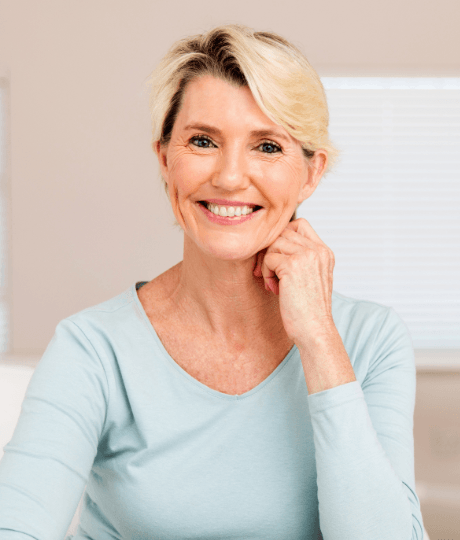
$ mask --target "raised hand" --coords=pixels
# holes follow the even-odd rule
[[[279,307],[286,333],[298,346],[308,333],[327,331],[334,326],[332,310],[333,271],[335,264],[335,258],[333,252],[319,237],[306,219],[300,218],[289,223],[272,245],[258,253],[254,276],[263,277],[265,284],[274,294],[279,295]]]

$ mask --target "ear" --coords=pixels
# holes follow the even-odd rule
[[[161,146],[160,142],[159,140],[152,143],[152,148],[158,159],[160,168],[161,174],[166,181],[167,179],[167,146]]]
[[[322,149],[317,149],[313,157],[309,159],[305,169],[304,183],[299,194],[298,203],[299,205],[313,194],[321,179],[327,167],[328,160],[328,156],[326,151]]]

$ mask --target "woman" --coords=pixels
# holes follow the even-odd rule
[[[121,295],[62,320],[31,380],[17,427],[0,465],[0,539],[62,539],[87,483],[81,520],[75,539],[253,539],[403,540],[422,538],[422,518],[415,490],[412,422],[415,399],[415,368],[411,338],[402,320],[391,307],[346,297],[332,290],[334,255],[304,218],[295,219],[295,208],[313,193],[336,153],[328,138],[328,110],[321,81],[300,51],[276,34],[254,31],[242,25],[228,25],[176,42],[152,75],[153,146],[177,223],[184,231],[184,260],[149,282],[137,282]]]

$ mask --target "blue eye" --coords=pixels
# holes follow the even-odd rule
[[[198,142],[207,142],[212,144],[211,140],[207,137],[202,135],[198,136],[195,136],[190,139],[190,143],[191,142],[195,140]],[[208,148],[208,146],[195,145],[198,146],[200,148]]]
[[[198,144],[203,142],[208,143],[214,146],[214,144],[208,136],[202,135],[193,136],[189,141],[200,148],[209,148],[210,146]],[[272,141],[267,140],[260,144],[258,147],[266,146],[270,147],[276,151],[262,152],[270,154],[283,152],[280,146]]]
[[[266,153],[271,153],[269,154],[281,152],[281,150],[280,146],[275,143],[271,141],[266,141],[260,144],[262,145],[259,146],[270,146],[273,148],[277,149],[277,152],[263,152]]]

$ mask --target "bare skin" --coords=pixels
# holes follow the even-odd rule
[[[140,301],[166,351],[178,365],[193,377],[210,388],[231,395],[240,395],[252,389],[265,380],[285,358],[294,344],[287,336],[282,325],[277,323],[277,318],[273,317],[267,324],[261,324],[258,332],[254,333],[252,341],[239,340],[237,331],[231,344],[222,340],[204,325],[198,322],[195,316],[183,308],[184,304],[178,304],[178,294],[181,290],[178,285],[181,273],[181,262],[142,287],[137,292]]]

